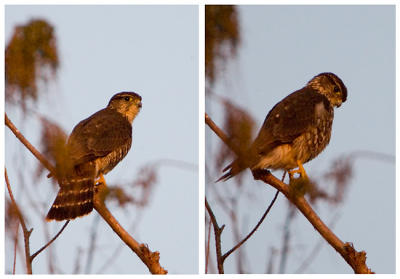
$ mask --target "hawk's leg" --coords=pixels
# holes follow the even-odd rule
[[[298,169],[294,170],[292,170],[288,171],[289,177],[291,181],[294,177],[294,174],[297,173],[301,174],[300,175],[300,178],[307,179],[308,179],[308,177],[302,164],[298,159],[297,161]]]

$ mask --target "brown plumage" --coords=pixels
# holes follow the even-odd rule
[[[309,81],[305,87],[289,95],[274,106],[268,114],[257,137],[247,151],[224,169],[225,174],[217,180],[226,180],[236,175],[248,167],[252,170],[259,169],[282,169],[287,171],[298,167],[314,158],[323,151],[330,141],[331,131],[334,114],[334,106],[339,107],[347,98],[347,90],[344,84],[339,77],[332,73],[321,73]]]
[[[61,177],[58,177],[60,188],[59,192],[46,218],[48,220],[68,220],[85,215],[91,212],[93,208],[94,187],[96,178],[111,171],[126,155],[131,147],[132,137],[132,122],[142,107],[141,98],[138,94],[131,92],[121,92],[112,97],[107,107],[99,111],[76,125],[69,138],[66,146],[68,155],[63,164],[63,169],[58,173],[62,173]]]

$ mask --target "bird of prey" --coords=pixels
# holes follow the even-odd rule
[[[332,73],[321,73],[314,77],[301,89],[294,92],[286,97],[274,106],[268,114],[256,138],[247,150],[223,170],[225,174],[216,181],[226,180],[236,175],[248,167],[252,170],[270,169],[274,170],[281,169],[289,172],[290,178],[293,178],[294,173],[300,173],[301,177],[306,178],[307,176],[302,165],[311,160],[321,153],[328,144],[331,136],[332,123],[334,116],[334,107],[340,107],[342,103],[346,101],[347,97],[347,91],[346,87],[340,78]],[[297,167],[297,170],[292,170]]]
[[[57,176],[60,187],[58,194],[52,206],[47,215],[46,220],[70,220],[90,213],[93,208],[93,201],[95,184],[95,180],[99,177],[101,182],[104,182],[103,174],[105,174],[112,170],[127,154],[131,146],[132,138],[132,123],[142,107],[141,96],[133,92],[122,92],[114,95],[109,102],[107,107],[95,113],[77,124],[70,135],[66,144],[66,154],[65,162],[63,161],[62,168]]]

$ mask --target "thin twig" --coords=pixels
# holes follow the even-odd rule
[[[15,275],[16,265],[16,258],[17,250],[18,238],[19,224],[17,224],[16,227],[15,239],[14,248],[13,265],[13,270],[12,274]]]
[[[208,272],[208,267],[210,251],[210,242],[211,230],[212,222],[211,224],[211,220],[210,218],[208,225],[207,241],[206,252],[205,269],[205,274],[209,273]]]
[[[277,191],[273,199],[269,205],[261,218],[251,232],[241,241],[228,251],[222,256],[223,260],[223,261],[233,252],[237,249],[252,236],[262,223],[268,214],[276,200],[278,196],[279,192],[280,191]]]
[[[223,273],[223,264],[226,258],[237,249],[245,242],[250,238],[262,223],[272,207],[279,193],[278,190],[275,196],[260,220],[255,227],[247,236],[231,249],[221,256],[221,249],[217,249],[217,257],[218,267],[219,271]],[[205,117],[205,122],[237,155],[242,154],[240,148],[235,145],[216,124],[212,120],[206,112]],[[213,223],[215,236],[217,245],[220,246],[220,234],[223,232],[219,228],[214,215],[214,216],[211,220]],[[211,210],[211,209],[206,200],[206,208],[208,204],[207,210]],[[231,215],[232,211],[228,214]],[[215,222],[213,220],[214,217]]]
[[[85,273],[88,274],[90,273],[93,260],[95,254],[95,250],[96,246],[95,244],[97,239],[98,225],[100,219],[99,216],[95,216],[95,218],[92,225],[91,230],[90,242],[88,250],[86,263],[85,268]]]
[[[284,227],[283,240],[282,248],[281,259],[279,266],[279,273],[281,274],[285,273],[286,264],[288,256],[289,249],[290,231],[289,226],[295,215],[296,211],[295,212],[295,208],[290,202],[289,205],[289,210],[286,219]]]
[[[230,217],[232,225],[232,232],[234,239],[235,243],[236,243],[240,242],[241,238],[238,219],[237,215],[238,209],[237,207],[238,201],[237,195],[230,199],[231,201],[232,206],[232,210],[230,212]],[[246,272],[244,271],[243,262],[243,257],[244,259],[243,253],[244,255],[243,250],[238,250],[237,256],[235,257],[236,261],[236,264],[237,274],[245,274]],[[224,259],[222,255],[221,257],[222,263],[224,263]]]
[[[221,249],[221,234],[224,228],[224,224],[221,228],[218,224],[214,214],[207,200],[207,198],[205,198],[205,204],[207,211],[209,215],[214,228],[215,240],[216,251],[217,259],[218,271],[221,275],[222,274],[224,273],[224,269],[223,265]]]
[[[47,262],[48,273],[51,274],[57,273],[56,269],[58,267],[53,264],[57,262],[56,255],[53,255],[53,249],[50,248],[53,246],[49,246],[47,250],[47,256],[46,254]],[[48,241],[51,239],[51,235],[50,235],[48,223],[45,219],[42,212],[40,215],[40,217],[42,221],[43,229],[45,237]],[[63,273],[59,271],[58,271],[58,273]]]
[[[14,198],[9,181],[7,173],[7,169],[5,167],[5,179],[9,195],[12,203],[14,207],[23,230],[24,241],[25,251],[26,266],[27,272],[28,274],[32,274],[32,267],[30,259],[30,258],[29,238],[32,231],[27,229],[24,219],[20,210]]]
[[[273,247],[271,247],[270,250],[270,258],[269,258],[266,270],[266,272],[264,273],[268,274],[272,274],[274,270],[274,262],[275,256],[277,252],[275,248]]]
[[[79,246],[78,246],[76,251],[75,260],[74,268],[72,274],[79,274],[81,269],[82,250],[84,250]]]
[[[304,198],[304,196],[293,194],[288,185],[279,180],[268,171],[259,170],[257,171],[253,171],[254,180],[260,180],[272,186],[285,195],[287,199],[293,203],[302,213],[320,234],[346,261],[353,269],[355,273],[374,273],[366,266],[366,253],[363,251],[360,252],[356,251],[351,243],[344,243],[326,226]],[[223,141],[233,150],[235,150],[230,141],[226,141],[227,137],[222,130],[213,123],[210,117],[206,114],[206,122],[215,133]],[[210,126],[210,123],[214,125]]]
[[[69,224],[70,220],[69,220],[65,222],[63,226],[57,234],[46,244],[42,247],[36,252],[30,256],[30,259],[32,263],[33,259],[45,249],[49,246],[56,240],[66,227]]]

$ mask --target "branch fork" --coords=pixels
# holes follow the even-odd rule
[[[284,183],[271,174],[268,170],[258,170],[253,172],[254,180],[260,180],[270,185],[286,196],[287,199],[301,212],[320,234],[344,259],[352,268],[355,273],[359,273],[368,274],[373,273],[366,264],[366,252],[364,251],[359,252],[355,250],[352,244],[347,242],[345,243],[338,238],[323,222],[315,212],[306,200],[303,195],[299,195],[293,194],[293,191],[290,186]],[[206,113],[205,115],[205,122],[223,142],[227,144],[229,148],[237,154],[238,148],[234,146],[231,140],[226,135],[211,119]]]
[[[100,183],[97,187],[98,189],[94,198],[94,207],[102,217],[110,226],[119,237],[132,249],[148,268],[152,274],[167,274],[167,270],[162,267],[159,262],[160,257],[159,252],[151,252],[146,244],[139,244],[118,222],[107,208],[102,197],[106,188],[105,184]],[[55,168],[20,132],[10,120],[5,113],[5,124],[26,147],[50,172],[50,176],[56,174]],[[29,261],[28,273],[32,273],[30,262]],[[25,227],[24,234],[29,233]],[[24,225],[23,219],[20,223]],[[30,257],[29,252],[26,257]],[[65,228],[67,221],[63,228]],[[29,250],[29,244],[27,248]],[[32,256],[36,256],[36,253]]]

